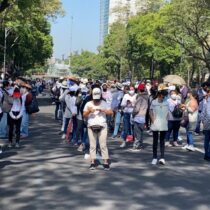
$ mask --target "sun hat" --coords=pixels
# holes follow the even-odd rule
[[[99,88],[94,88],[92,92],[92,95],[93,99],[100,99],[101,97],[101,89]]]
[[[117,89],[122,90],[123,86],[121,83],[117,83],[116,86]]]
[[[67,89],[68,88],[67,81],[65,80],[61,83],[61,87],[65,89]]]
[[[25,87],[29,89],[32,89],[31,85],[27,84],[28,83],[24,83],[20,85],[23,87]]]
[[[158,91],[168,90],[168,87],[164,84],[162,83],[158,85]]]

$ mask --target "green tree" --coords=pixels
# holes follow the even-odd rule
[[[194,0],[188,1],[177,0],[173,0],[168,6],[163,9],[162,14],[168,18],[165,25],[165,30],[162,34],[168,39],[174,42],[179,44],[183,50],[183,55],[191,57],[199,62],[203,62],[210,72],[210,62],[209,58],[210,46],[209,38],[210,26],[210,15],[209,4],[208,6],[209,1]]]
[[[60,0],[51,0],[53,1],[45,0],[44,1],[38,0],[30,1],[24,0],[15,1],[9,0],[10,6],[5,9],[0,15],[1,20],[0,27],[0,48],[3,49],[4,44],[4,31],[6,27],[9,31],[7,38],[7,65],[10,71],[14,74],[14,72],[18,74],[23,73],[27,70],[32,68],[36,65],[44,65],[47,58],[51,57],[52,53],[53,42],[52,38],[50,34],[50,25],[49,18],[54,18],[58,15],[63,15],[63,11],[62,9]],[[0,62],[3,63],[3,50],[0,50]]]

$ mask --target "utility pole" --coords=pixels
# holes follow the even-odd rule
[[[71,66],[71,60],[72,50],[72,46],[73,32],[73,16],[71,16],[71,20],[70,33],[70,49],[69,62],[69,69]]]

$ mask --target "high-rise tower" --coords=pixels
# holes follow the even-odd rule
[[[103,44],[104,37],[108,34],[109,22],[109,6],[110,0],[100,0],[100,44]]]

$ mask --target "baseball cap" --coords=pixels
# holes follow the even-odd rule
[[[138,85],[138,90],[141,90],[139,91],[144,90],[145,90],[145,84],[142,83]]]
[[[92,92],[92,95],[93,99],[100,99],[101,97],[101,89],[99,88],[94,88]]]

